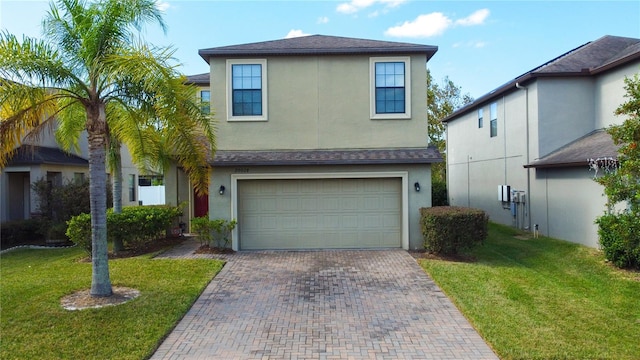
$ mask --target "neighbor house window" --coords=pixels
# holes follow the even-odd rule
[[[200,92],[200,98],[202,105],[201,104],[201,109],[202,113],[206,114],[210,114],[210,91],[208,90],[203,90],[201,91]]]
[[[227,66],[228,88],[228,120],[267,120],[266,60],[227,60]]]
[[[483,126],[483,109],[481,108],[479,109],[478,110],[478,128],[482,128]]]
[[[85,174],[81,172],[75,172],[74,175],[74,182],[80,184],[80,183],[84,183],[85,179]]]
[[[136,187],[135,174],[130,174],[128,178],[128,179],[129,201],[132,202],[136,201]]]
[[[491,118],[490,123],[490,137],[496,137],[497,135],[497,103],[492,103],[490,107],[490,114]]]
[[[371,119],[387,119],[410,118],[410,62],[408,57],[392,57],[388,58],[370,58],[371,96]]]

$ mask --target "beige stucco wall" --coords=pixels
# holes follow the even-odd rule
[[[226,94],[226,59],[211,59],[212,101],[217,120],[218,150],[302,149],[419,147],[427,145],[425,97],[426,91],[426,56],[414,55],[410,59],[411,75],[411,119],[370,120],[369,56],[336,56],[272,57],[267,58],[268,121],[227,121]]]

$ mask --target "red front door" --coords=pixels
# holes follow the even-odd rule
[[[208,200],[208,195],[198,195],[194,190],[194,216],[196,217],[200,217],[207,216],[208,214],[209,207]]]

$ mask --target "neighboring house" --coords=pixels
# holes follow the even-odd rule
[[[427,147],[426,88],[426,62],[438,51],[436,46],[315,35],[303,37],[206,49],[198,52],[210,65],[211,110],[215,112],[217,132],[217,151],[213,159],[209,195],[209,218],[238,219],[232,238],[232,249],[397,248],[411,249],[424,247],[419,222],[419,208],[431,206],[431,163],[443,160],[435,148]]]
[[[33,183],[41,179],[45,179],[50,182],[52,186],[62,185],[66,182],[83,179],[88,180],[89,175],[88,148],[86,134],[82,136],[79,145],[80,151],[68,153],[62,150],[56,142],[52,132],[44,130],[37,141],[28,141],[18,148],[15,154],[8,162],[7,166],[0,170],[0,222],[27,219],[38,214],[38,199],[31,187]],[[122,199],[123,206],[138,205],[137,187],[138,171],[131,161],[131,157],[124,146],[122,153],[123,192]]]
[[[625,119],[614,115],[615,109],[625,101],[624,79],[640,72],[640,39],[605,36],[568,52],[522,75],[455,112],[444,120],[447,126],[447,169],[449,200],[452,205],[469,206],[484,209],[494,221],[533,231],[537,229],[542,234],[594,247],[598,246],[597,227],[593,221],[604,212],[606,199],[602,187],[592,179],[596,176],[595,163],[599,168],[598,176],[617,154],[617,148],[604,129],[613,124],[620,124]]]

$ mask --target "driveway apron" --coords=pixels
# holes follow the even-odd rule
[[[402,250],[375,250],[337,251],[289,251],[243,252],[226,256],[227,264],[211,282],[193,306],[157,350],[151,359],[473,359],[497,359],[495,354],[458,310],[419,266],[410,254]]]

